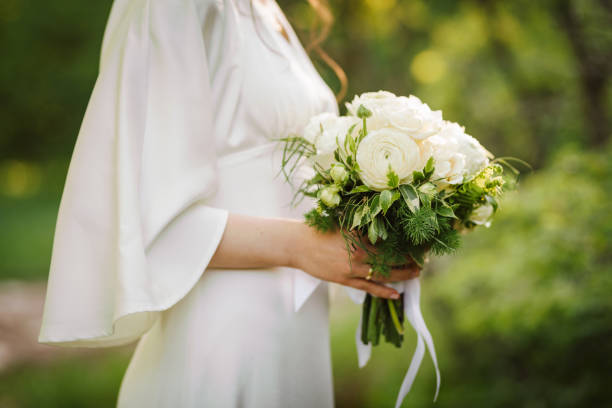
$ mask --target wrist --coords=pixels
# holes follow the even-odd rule
[[[290,219],[286,222],[284,238],[283,241],[279,247],[282,248],[284,265],[289,267],[301,269],[301,257],[300,255],[304,249],[305,238],[309,232],[309,227],[304,222],[299,220]]]

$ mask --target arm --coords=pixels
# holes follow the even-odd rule
[[[350,263],[344,240],[339,232],[322,233],[297,220],[277,218],[254,217],[230,213],[225,231],[217,249],[208,266],[212,268],[230,268],[243,269],[265,267],[286,266],[300,269],[320,279],[364,290],[378,297],[391,298],[398,295],[395,290],[376,282],[366,280],[370,266],[365,263],[366,256],[362,249],[353,250]],[[390,277],[385,281],[399,281],[417,277],[420,271],[415,267],[408,269],[393,269]]]

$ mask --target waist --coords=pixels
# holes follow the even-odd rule
[[[215,195],[211,198],[209,205],[220,208],[224,208],[230,211],[247,215],[278,217],[302,218],[303,213],[313,204],[303,202],[294,208],[291,204],[295,192],[291,185],[286,181],[281,171],[282,159],[282,146],[278,143],[269,143],[252,148],[222,156],[217,161],[217,181],[218,187]]]

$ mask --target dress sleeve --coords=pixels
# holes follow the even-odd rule
[[[206,206],[207,199],[215,192],[216,169],[214,144],[213,101],[209,71],[211,53],[207,51],[203,35],[224,22],[213,0],[115,0],[105,31],[99,72],[73,152],[57,218],[45,306],[39,342],[94,347],[118,345],[136,340],[151,327],[161,311],[168,309],[185,296],[201,277],[218,245],[226,226],[227,210]]]

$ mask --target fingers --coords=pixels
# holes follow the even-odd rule
[[[421,269],[416,265],[412,265],[405,268],[395,268],[391,269],[391,272],[388,277],[376,277],[376,280],[382,282],[397,282],[416,278],[420,276]]]
[[[369,274],[370,268],[371,266],[355,259],[355,260],[352,261],[349,278],[364,278],[368,276]]]
[[[421,269],[415,264],[414,264],[401,268],[392,268],[388,277],[381,276],[377,274],[373,277],[374,280],[380,282],[397,282],[412,279],[420,276]],[[351,267],[349,278],[366,278],[370,273],[370,265],[368,264],[353,261]]]
[[[374,296],[382,298],[391,299],[399,299],[399,293],[394,289],[374,282],[359,278],[353,278],[348,280],[345,284],[352,287],[363,290],[369,293]]]
[[[350,255],[352,261],[360,262],[364,262],[368,259],[368,255],[364,248],[358,246],[354,244],[351,244],[352,248]]]

